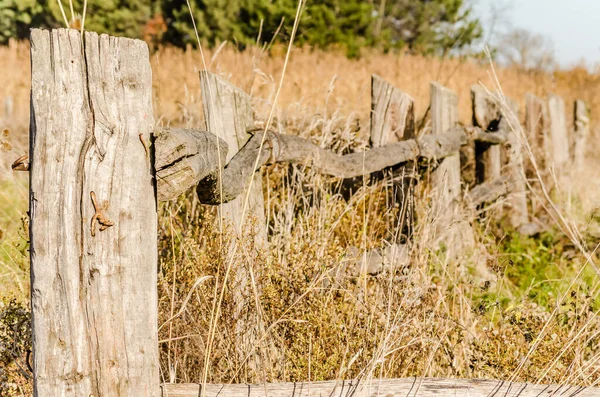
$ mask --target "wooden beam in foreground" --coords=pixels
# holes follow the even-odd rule
[[[283,383],[251,384],[237,384],[227,385],[209,384],[202,386],[198,384],[166,384],[162,386],[163,397],[284,397],[420,397],[447,396],[474,397],[531,397],[560,396],[595,397],[600,396],[600,388],[588,388],[577,386],[537,385],[526,383],[512,383],[495,380],[416,378],[406,378],[402,379],[375,379],[368,381],[334,381]]]

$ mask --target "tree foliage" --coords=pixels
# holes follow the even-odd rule
[[[50,22],[51,18],[48,7],[36,0],[0,0],[0,44],[7,44],[10,38],[22,39],[28,37],[30,26],[51,26]]]
[[[462,48],[472,43],[481,33],[480,23],[470,15],[470,9],[461,0],[310,0],[305,3],[296,40],[296,44],[327,48],[334,46],[346,49],[351,56],[357,55],[362,47],[379,47],[384,49],[407,48],[411,51],[428,54]],[[85,20],[86,29],[117,35],[148,38],[148,31],[153,32],[151,39],[179,46],[196,45],[196,33],[203,42],[213,45],[227,40],[242,48],[254,43],[262,44],[278,40],[286,43],[290,38],[297,5],[297,0],[190,0],[196,31],[193,25],[186,0],[96,0],[89,2]],[[35,0],[0,0],[0,42],[5,42],[10,37],[27,37],[27,26],[59,27],[64,19],[56,1],[42,2]],[[70,24],[78,18],[72,19],[69,0],[62,0]],[[82,10],[82,0],[73,0],[74,10]]]
[[[384,9],[378,11],[378,16],[383,35],[387,35],[388,45],[395,47],[406,47],[413,52],[429,54],[441,51],[445,52],[455,49],[460,49],[470,44],[476,39],[481,37],[482,31],[479,21],[471,16],[472,10],[464,5],[464,0],[388,0]]]

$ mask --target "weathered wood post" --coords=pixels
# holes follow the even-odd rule
[[[433,202],[431,212],[432,222],[436,240],[448,247],[449,257],[459,257],[465,249],[472,247],[474,242],[471,228],[466,222],[460,221],[459,213],[460,208],[459,203],[461,199],[461,174],[460,155],[458,151],[456,153],[444,158],[433,172],[431,178]],[[458,124],[458,94],[435,82],[431,82],[431,110],[432,134],[441,134]]]
[[[14,103],[13,98],[12,96],[6,96],[4,99],[4,118],[7,120],[11,121],[13,116],[13,107]]]
[[[245,92],[226,81],[207,71],[201,71],[200,76],[205,122],[207,130],[224,140],[228,145],[228,153],[221,158],[222,165],[227,164],[231,159],[244,145],[251,136],[246,132],[254,126],[254,121],[250,98]],[[245,263],[237,263],[233,275],[233,299],[236,305],[234,314],[236,323],[236,348],[238,352],[238,359],[241,365],[247,364],[252,370],[257,371],[260,366],[259,361],[262,357],[267,357],[265,350],[258,347],[261,332],[265,329],[260,323],[255,327],[249,327],[253,319],[243,317],[247,311],[248,299],[252,293],[250,272]],[[267,244],[266,222],[264,214],[264,200],[262,190],[262,171],[257,171],[254,175],[253,181],[244,181],[250,190],[246,210],[244,211],[247,189],[234,200],[220,205],[220,216],[231,222],[234,229],[235,236],[241,238],[249,219],[253,217],[257,220],[255,241],[259,246]],[[256,319],[260,321],[257,315]]]
[[[508,137],[508,143],[506,146],[506,169],[505,173],[509,176],[513,189],[507,200],[510,207],[509,218],[511,226],[526,234],[529,234],[536,230],[529,223],[528,207],[527,200],[527,186],[524,166],[523,145],[523,141],[526,137],[520,135],[519,106],[515,101],[508,99],[503,107],[502,112],[502,117],[500,121],[500,130]]]
[[[250,136],[247,131],[254,127],[254,122],[250,98],[245,92],[226,81],[207,71],[202,71],[200,75],[202,99],[206,125],[206,129],[225,141],[228,145],[228,153],[223,155],[222,164],[226,165],[231,159],[248,140]],[[262,173],[257,171],[251,184],[247,181],[250,191],[247,208],[244,215],[246,219],[242,220],[242,214],[246,197],[245,193],[230,202],[221,205],[221,216],[231,221],[237,234],[240,238],[244,226],[243,222],[249,219],[251,214],[257,218],[259,227],[256,232],[258,240],[266,243],[266,224],[264,216],[264,200],[262,190]]]
[[[504,104],[492,97],[482,86],[472,86],[473,121],[474,125],[492,132],[496,132],[506,137],[506,145],[493,145],[483,142],[476,142],[477,168],[478,183],[490,182],[494,180],[499,180],[504,174],[513,192],[508,195],[507,201],[509,208],[508,217],[512,226],[517,229],[528,223],[528,215],[525,176],[523,167],[522,138],[519,129],[518,104],[507,98]]]
[[[31,293],[34,360],[34,396],[159,396],[157,324],[157,216],[153,177],[147,145],[154,126],[151,89],[152,81],[147,44],[142,41],[85,32],[84,41],[78,31],[61,29],[50,31],[34,29],[31,34],[31,56],[32,68],[30,144],[30,187]]]
[[[574,144],[573,157],[576,168],[580,170],[583,168],[585,162],[587,141],[590,133],[590,123],[588,105],[582,100],[576,100],[574,107]]]
[[[548,127],[549,129],[548,108],[546,102],[532,94],[526,94],[526,101],[525,128],[532,151],[534,157],[538,167],[544,167],[551,163],[552,155],[552,148],[549,136]],[[528,168],[532,168],[532,164],[528,164]]]
[[[415,138],[414,107],[414,101],[410,96],[378,76],[372,74],[371,101],[371,118],[370,141],[372,147],[380,147],[390,143]],[[415,178],[411,176],[415,164],[411,163],[409,165],[400,167],[393,172],[393,188],[394,200],[400,204],[400,214],[396,225],[400,230],[395,231],[395,235],[403,234],[406,239],[412,233],[414,218],[414,186],[416,182]]]
[[[566,120],[565,103],[563,99],[556,95],[551,95],[548,100],[548,110],[550,125],[550,129],[549,127],[552,152],[552,156],[551,161],[557,169],[562,166],[568,163],[570,159],[569,150],[569,142],[567,125]]]
[[[497,132],[499,129],[500,120],[502,116],[499,106],[483,87],[476,85],[471,87],[471,92],[473,119],[473,125],[489,132]],[[475,142],[475,165],[476,182],[479,184],[493,180],[500,177],[502,165],[501,158],[501,149],[500,145],[495,145],[485,142]]]

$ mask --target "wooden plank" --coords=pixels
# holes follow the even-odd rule
[[[221,165],[227,164],[245,144],[250,137],[247,131],[253,128],[254,124],[250,97],[241,90],[208,71],[201,71],[200,77],[204,114],[206,125],[206,129],[226,142],[229,148],[228,153],[224,154]],[[262,190],[262,173],[257,171],[251,184],[248,205],[243,221],[242,216],[246,194],[243,194],[232,201],[221,206],[221,216],[232,222],[234,229],[238,236],[242,236],[244,224],[252,215],[257,218],[258,227],[256,231],[258,241],[266,242],[266,223],[264,215],[264,200]],[[245,185],[250,186],[249,179]]]
[[[379,172],[385,169],[421,159],[431,161],[438,160],[458,152],[461,146],[471,141],[480,141],[495,144],[505,144],[509,138],[502,133],[487,133],[478,128],[456,126],[440,135],[427,134],[414,139],[393,143],[366,151],[339,155],[318,146],[306,139],[292,135],[282,135],[269,130],[265,139],[268,143],[259,151],[264,134],[261,130],[256,132],[245,145],[230,161],[222,172],[223,182],[222,187],[212,178],[217,172],[219,165],[218,157],[227,151],[227,146],[223,141],[206,131],[191,129],[171,129],[156,132],[155,149],[155,166],[157,177],[157,192],[159,200],[169,200],[186,191],[189,187],[197,185],[198,198],[202,204],[218,205],[223,202],[228,202],[241,195],[246,190],[243,181],[255,165],[259,168],[269,162],[291,163],[314,167],[316,171],[326,175],[342,178],[353,178]],[[217,149],[217,139],[219,143],[219,153]]]
[[[195,397],[199,396],[210,397],[326,397],[341,397],[345,396],[368,397],[384,396],[389,397],[435,397],[440,396],[485,397],[493,396],[514,397],[575,396],[580,397],[600,397],[600,389],[577,386],[539,385],[527,383],[507,382],[496,380],[417,378],[406,378],[404,379],[377,379],[363,380],[280,383],[254,384],[238,384],[224,385],[210,384],[203,385],[193,384],[171,384],[163,386],[163,397]]]
[[[588,140],[590,133],[590,127],[589,110],[587,104],[581,100],[576,100],[574,107],[574,122],[575,126],[574,131],[574,149],[573,158],[576,168],[580,170],[583,168],[585,163]]]
[[[154,125],[152,106],[152,78],[147,45],[142,41],[85,33],[85,57],[80,32],[62,29],[50,31],[33,29],[31,35],[32,83],[30,141],[31,149],[30,217],[33,343],[34,353],[34,396],[160,396],[158,365],[157,327],[157,215],[152,172],[144,141],[149,141]]]
[[[459,150],[444,158],[433,172],[431,177],[432,201],[430,217],[435,233],[435,245],[446,246],[448,258],[455,259],[474,246],[474,238],[471,227],[467,222],[461,221],[459,212],[461,196],[461,167]],[[435,82],[431,82],[431,110],[432,134],[440,134],[458,124],[458,97],[456,93]]]
[[[507,98],[506,103],[502,110],[503,117],[500,121],[499,129],[508,137],[508,143],[505,150],[507,162],[505,174],[509,176],[513,185],[513,192],[508,196],[507,203],[510,210],[508,216],[512,227],[518,230],[529,224],[527,197],[527,189],[523,152],[523,141],[525,137],[520,135],[519,107],[517,103]],[[530,225],[527,229],[532,230]]]
[[[235,157],[251,136],[248,132],[254,127],[254,122],[250,97],[237,87],[207,71],[201,71],[200,78],[205,121],[207,130],[227,143],[229,151],[221,157],[215,173],[208,180],[217,181],[216,190],[222,191],[222,184],[227,183],[222,167]],[[233,298],[235,305],[234,311],[237,358],[240,365],[257,375],[260,368],[271,365],[262,360],[270,358],[271,349],[263,348],[260,340],[265,328],[260,322],[253,327],[248,327],[247,318],[248,297],[253,297],[250,273],[245,262],[233,264],[234,268],[231,281]],[[234,235],[239,238],[243,238],[251,224],[252,217],[256,217],[255,242],[258,247],[267,245],[266,221],[264,215],[264,200],[262,190],[262,174],[260,170],[253,172],[252,168],[256,161],[256,157],[246,159],[246,173],[234,176],[238,183],[242,179],[243,192],[229,202],[220,204],[219,215],[232,223]],[[201,180],[196,190],[201,202],[204,195],[205,184]],[[247,210],[244,209],[248,188],[250,189],[248,197]],[[233,255],[233,243],[229,248],[229,254]],[[257,253],[247,253],[248,258]],[[262,291],[258,287],[258,294]],[[256,315],[257,321],[261,320]]]
[[[478,85],[471,86],[471,91],[473,118],[473,125],[495,134],[499,129],[499,123],[502,117],[502,113],[500,107],[495,100],[491,97],[486,89]],[[500,177],[502,165],[501,156],[501,147],[484,142],[475,142],[475,165],[476,183],[479,184],[493,180]]]
[[[549,164],[552,157],[552,148],[548,130],[550,121],[549,120],[547,103],[533,94],[526,94],[526,104],[525,127],[529,143],[531,146],[533,155],[539,167],[545,168]],[[531,169],[532,165],[529,160],[526,168]]]
[[[371,105],[371,122],[370,139],[372,147],[381,147],[391,143],[403,141],[415,138],[414,107],[414,101],[410,96],[378,76],[372,74]],[[414,173],[415,163],[408,164],[391,170],[391,175],[393,182],[391,205],[399,204],[400,210],[391,240],[406,239],[412,234],[414,219],[414,187],[416,183],[416,178],[409,176]]]
[[[568,163],[570,159],[569,150],[569,140],[566,120],[565,103],[563,99],[556,95],[551,95],[548,100],[548,112],[550,124],[550,138],[552,150],[551,164],[558,168]]]
[[[372,75],[371,104],[371,126],[370,139],[372,147],[379,147],[390,143],[415,138],[414,112],[414,101],[410,96],[386,81],[382,78],[376,75]]]
[[[460,171],[460,158],[458,152],[443,159],[435,171],[432,179],[433,187],[439,194],[439,204],[441,208],[447,208],[460,199],[461,188]],[[431,107],[432,129],[432,134],[441,134],[453,127],[458,123],[458,98],[457,94],[437,83],[433,82],[431,85]],[[452,220],[447,219],[444,226],[448,226]]]

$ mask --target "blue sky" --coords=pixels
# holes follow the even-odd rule
[[[494,7],[499,10],[495,32],[506,31],[512,28],[524,28],[534,32],[542,34],[550,38],[554,44],[556,58],[562,66],[569,66],[579,63],[583,58],[589,67],[600,63],[600,0],[471,0],[478,16],[482,17],[484,22],[490,23]]]

